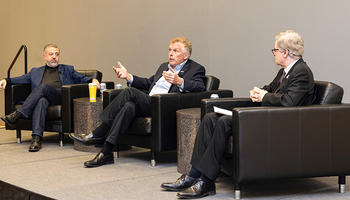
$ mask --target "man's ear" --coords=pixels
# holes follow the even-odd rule
[[[190,56],[189,53],[185,53],[185,60],[189,59]]]

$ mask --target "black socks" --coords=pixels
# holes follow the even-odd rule
[[[104,155],[111,154],[113,151],[113,149],[115,145],[113,145],[113,144],[106,141],[105,140],[104,146],[103,144],[102,152]]]
[[[93,132],[93,134],[95,138],[99,138],[106,137],[106,136],[108,132],[110,127],[104,123],[100,123],[102,124],[96,128]]]
[[[189,173],[189,176],[196,179],[200,178],[205,182],[210,183],[214,183],[214,181],[209,178],[193,167],[192,167]]]

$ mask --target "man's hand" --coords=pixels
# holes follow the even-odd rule
[[[100,87],[100,84],[98,80],[94,78],[92,81],[92,83],[95,83],[96,84],[98,89],[100,89],[101,85]]]
[[[176,71],[171,67],[169,69],[171,70],[167,71],[163,71],[163,76],[167,82],[172,83],[170,84],[174,84],[178,86],[181,86],[183,82],[183,78],[179,77]]]
[[[251,90],[250,91],[250,97],[253,102],[261,102],[265,94],[268,93],[266,90],[261,89],[257,87],[255,87]]]
[[[119,78],[127,80],[129,82],[131,78],[130,75],[125,67],[118,61],[118,63],[117,61],[118,67],[113,66],[113,69],[115,73],[117,78]]]
[[[7,84],[7,81],[4,79],[0,81],[0,90],[6,89],[5,88]]]

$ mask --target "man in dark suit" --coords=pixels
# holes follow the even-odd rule
[[[102,150],[91,160],[84,163],[85,167],[97,167],[105,164],[114,163],[114,159],[112,151],[113,147],[118,144],[118,139],[127,129],[135,117],[140,116],[146,117],[151,115],[151,96],[155,94],[159,94],[179,92],[197,92],[202,91],[206,88],[204,84],[205,78],[205,68],[199,64],[189,59],[192,51],[192,46],[189,40],[182,37],[174,38],[170,41],[168,55],[168,62],[161,64],[155,74],[149,78],[144,78],[133,75],[128,72],[125,67],[118,61],[118,68],[113,67],[117,78],[125,79],[130,87],[125,89],[105,108],[100,116],[102,124],[91,133],[84,136],[80,136],[76,134],[70,134],[71,138],[88,145],[100,142],[104,142]]]
[[[49,105],[57,105],[61,104],[61,87],[62,85],[83,83],[92,82],[96,83],[99,87],[99,82],[95,79],[82,75],[75,71],[73,66],[67,65],[59,64],[60,50],[55,44],[47,44],[44,48],[43,58],[46,65],[38,68],[32,68],[30,72],[24,75],[17,77],[4,79],[0,81],[0,90],[4,89],[8,83],[11,84],[31,84],[32,91],[19,109],[8,115],[1,117],[2,120],[10,126],[14,125],[18,119],[32,116],[32,141],[29,147],[29,152],[38,152],[41,148],[41,141],[45,125],[45,120],[47,109]]]
[[[270,84],[263,87],[262,89],[255,87],[250,91],[250,97],[253,102],[260,102],[262,106],[294,106],[309,105],[312,103],[314,88],[314,81],[312,72],[302,58],[304,50],[304,43],[301,37],[296,32],[288,30],[288,31],[277,33],[276,38],[275,46],[272,50],[276,64],[282,67],[275,78]],[[214,182],[220,170],[220,165],[224,154],[226,141],[232,133],[232,116],[224,116],[214,113],[209,113],[204,116],[198,131],[191,160],[192,167],[188,175],[182,175],[177,181],[170,183],[164,183],[160,185],[164,190],[176,191],[180,192],[176,195],[180,198],[200,198],[208,195],[212,195],[216,193],[215,184]]]

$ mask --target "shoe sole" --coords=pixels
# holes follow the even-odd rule
[[[69,134],[69,137],[73,140],[81,143],[85,145],[93,145],[100,144],[104,144],[104,141],[98,141],[88,142],[77,139],[79,138],[74,137]]]
[[[5,117],[1,117],[1,120],[5,122],[10,128],[12,128],[16,125],[14,124],[9,122]]]
[[[84,163],[84,166],[87,168],[92,168],[97,167],[108,164],[114,164],[114,160],[110,161],[107,161],[101,164],[93,165],[88,165]]]
[[[177,197],[181,199],[197,199],[202,198],[208,196],[215,195],[216,193],[216,191],[210,191],[210,192],[203,194],[204,195],[193,197],[195,196],[183,196],[178,194]]]
[[[179,192],[181,192],[187,189],[188,188],[178,189],[170,188],[163,186],[160,187],[166,191]]]
[[[27,151],[32,152],[37,152],[41,149],[35,150],[30,150],[30,149]]]

